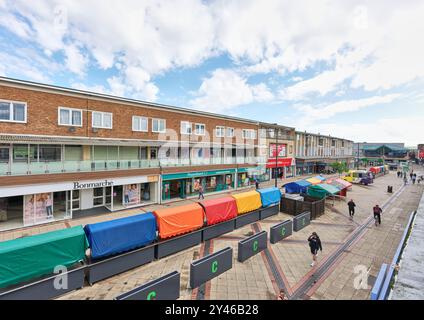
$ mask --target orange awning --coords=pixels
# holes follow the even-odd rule
[[[179,235],[193,231],[202,227],[204,223],[204,212],[202,207],[196,203],[184,205],[171,208],[161,209],[157,210],[153,212],[157,219],[157,223],[159,231],[159,237],[163,239]]]

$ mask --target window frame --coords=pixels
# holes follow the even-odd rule
[[[152,132],[155,133],[166,133],[166,119],[158,118],[152,118]],[[163,121],[164,125],[164,130],[162,131],[158,131],[160,130],[155,131],[154,128],[153,121],[156,121],[154,120]]]
[[[78,127],[82,127],[83,125],[83,110],[81,109],[58,106],[58,125],[61,126]],[[70,112],[70,116],[69,118],[72,123],[72,111],[79,111],[81,115],[81,123],[80,125],[70,124],[64,124],[60,123],[61,118],[60,115],[61,110],[65,110]]]
[[[229,138],[233,138],[235,135],[235,128],[233,127],[227,127],[226,130],[226,137]],[[232,130],[232,134],[230,135],[229,136],[228,132],[230,128]]]
[[[192,123],[189,121],[180,121],[180,134],[187,135],[192,135],[193,133],[193,123]],[[187,125],[185,127],[187,130],[189,127],[190,131],[191,132],[183,132],[183,125]]]
[[[256,130],[252,129],[242,129],[242,135],[243,139],[251,140],[255,140],[256,138]],[[249,132],[249,136],[247,138],[246,133],[247,133]]]
[[[141,116],[135,115],[134,115],[132,117],[132,131],[137,132],[148,132],[149,130],[149,124],[148,117]],[[136,130],[134,127],[134,119],[137,118],[144,119],[146,122],[146,130],[140,130],[137,128]]]
[[[225,134],[226,134],[225,130],[225,126],[216,126],[215,131],[215,136],[218,138],[225,138]],[[223,135],[217,135],[219,134],[217,133],[222,131],[218,130],[218,128],[221,129],[223,129]]]
[[[113,129],[113,113],[109,112],[97,111],[92,111],[92,128],[101,129],[109,129],[109,130]],[[96,113],[100,113],[101,115],[102,125],[100,126],[95,126],[94,123],[94,114]],[[111,118],[111,127],[105,127],[104,124],[104,115],[106,114],[110,114]]]
[[[206,125],[203,123],[195,123],[194,126],[194,134],[198,136],[205,136],[206,132]],[[203,126],[203,133],[199,133],[197,130],[197,126]]]
[[[9,120],[1,119],[0,118],[0,122],[17,123],[27,123],[27,112],[28,106],[27,102],[20,101],[8,100],[0,99],[0,103],[9,103]],[[23,121],[17,120],[13,120],[14,116],[14,110],[13,105],[14,103],[19,104],[23,104],[25,108],[24,109],[24,119]]]

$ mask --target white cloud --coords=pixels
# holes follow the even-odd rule
[[[76,46],[72,45],[70,46],[66,46],[64,50],[66,55],[65,62],[66,67],[72,72],[78,75],[82,76],[85,74],[86,66],[87,68],[88,59]]]
[[[272,94],[265,84],[261,83],[256,85],[251,85],[234,70],[216,69],[209,78],[204,79],[200,87],[196,93],[194,93],[197,97],[190,101],[190,105],[200,109],[217,112],[232,108],[236,106],[248,104],[254,102],[260,102],[269,101],[274,98]]]
[[[338,114],[342,113],[346,113],[358,111],[371,106],[385,104],[393,102],[396,99],[400,97],[400,94],[390,94],[383,96],[374,96],[367,98],[352,100],[344,100],[329,104],[317,106],[299,104],[294,107],[305,114],[298,121],[298,126],[303,127],[313,124],[316,125],[319,121],[324,119],[328,119]]]
[[[422,131],[422,123],[424,123],[424,116],[407,116],[394,118],[387,117],[375,119],[375,122],[359,123],[351,123],[347,126],[343,123],[334,123],[318,124],[314,126],[314,129],[322,134],[330,134],[334,136],[342,137],[350,139],[356,142],[386,142],[401,141],[412,146],[422,143],[422,135],[417,134]]]

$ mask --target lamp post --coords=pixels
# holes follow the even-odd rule
[[[275,154],[276,152],[275,163],[275,187],[277,187],[277,180],[278,162],[278,138],[279,130],[276,128],[274,128],[274,133],[276,137]]]

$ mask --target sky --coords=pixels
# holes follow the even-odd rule
[[[0,76],[39,82],[235,116],[294,127],[298,130],[335,136],[361,142],[403,142],[410,147],[424,142],[424,0],[327,1],[323,0],[218,0],[214,1],[186,0],[170,1],[106,0],[40,0],[34,1],[0,0]]]

